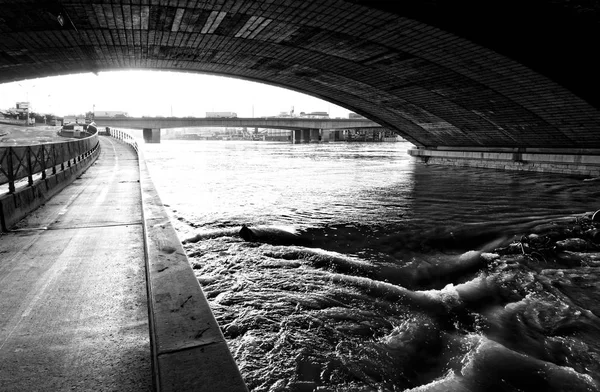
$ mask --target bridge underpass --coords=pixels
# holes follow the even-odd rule
[[[600,151],[600,61],[595,50],[600,32],[600,6],[594,2],[558,0],[542,2],[448,0],[443,2],[412,0],[397,2],[381,0],[332,0],[310,1],[277,0],[198,2],[145,0],[91,2],[80,0],[13,1],[2,4],[0,23],[0,83],[49,76],[126,69],[153,69],[218,74],[281,86],[321,98],[354,111],[414,142],[416,155],[427,161],[453,164],[487,162],[507,168],[537,169],[528,162],[538,158],[546,158],[544,169],[598,175]],[[205,333],[199,327],[190,340]],[[188,361],[188,370],[198,365]]]
[[[403,136],[417,147],[414,154],[433,161],[441,156],[451,164],[457,159],[486,160],[507,153],[506,166],[536,169],[523,164],[533,154],[552,156],[558,168],[561,159],[576,163],[574,170],[591,174],[597,165],[600,153],[599,62],[594,50],[600,31],[600,6],[595,3],[562,0],[530,3],[494,0],[482,4],[461,0],[450,0],[442,3],[411,0],[401,2],[350,0],[334,0],[299,2],[290,0],[197,2],[113,1],[103,3],[17,0],[3,5],[3,15],[0,24],[0,82],[55,75],[123,69],[153,69],[220,74],[290,88],[348,108]]]

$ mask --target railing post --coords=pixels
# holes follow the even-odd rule
[[[8,171],[7,174],[9,186],[9,192],[14,194],[15,190],[15,176],[12,157],[13,157],[13,152],[11,147],[9,147],[7,163],[8,167],[7,166]]]
[[[52,156],[52,174],[55,175],[56,173],[56,151],[55,144],[51,144]]]
[[[40,161],[41,169],[41,177],[42,179],[46,179],[46,170],[45,151],[45,147],[43,144],[39,147],[41,147],[41,163]]]
[[[31,186],[33,185],[33,171],[31,163],[31,147],[27,147],[26,151],[27,165],[28,185]]]

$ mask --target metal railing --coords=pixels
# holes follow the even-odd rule
[[[47,170],[50,170],[52,175],[56,174],[58,169],[62,171],[91,155],[98,147],[98,135],[97,132],[83,139],[61,142],[24,146],[20,146],[0,147],[0,186],[8,183],[9,193],[15,193],[15,182],[27,177],[27,183],[29,186],[33,185],[35,175],[41,174],[41,179],[45,179],[47,175]]]
[[[136,140],[128,133],[127,132],[116,129],[111,128],[106,131],[110,134],[109,135],[130,145],[131,145],[134,150],[139,153],[138,145]]]

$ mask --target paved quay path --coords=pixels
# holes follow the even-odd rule
[[[152,389],[152,382],[141,201],[137,155],[128,146],[108,137],[100,137],[101,151],[99,158],[82,176],[18,224],[12,232],[0,235],[0,391],[148,391]]]

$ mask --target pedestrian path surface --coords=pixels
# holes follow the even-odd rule
[[[99,158],[82,176],[16,226],[13,232],[0,235],[0,391],[148,391],[152,389],[152,382],[141,201],[137,155],[129,146],[107,137],[100,137],[101,151]]]

